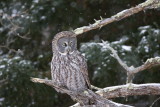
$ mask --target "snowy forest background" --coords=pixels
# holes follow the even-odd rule
[[[100,19],[100,16],[107,18],[123,10],[132,7],[146,0],[74,0],[76,1],[68,0],[19,0],[1,0],[0,3],[0,106],[5,107],[62,107],[60,106],[66,107],[75,103],[66,95],[57,93],[53,88],[42,84],[35,84],[30,81],[30,77],[49,78],[50,80],[50,62],[52,57],[51,44],[52,39],[56,33],[66,30],[72,30],[79,27],[87,25],[90,23],[94,23],[94,19]],[[149,10],[141,12],[126,19],[108,25],[99,29],[88,32],[78,37],[78,48],[85,56],[87,60],[90,79],[92,84],[98,87],[104,87],[125,84],[126,80],[126,76],[122,68],[113,57],[110,56],[111,52],[102,44],[101,40],[107,41],[115,49],[116,49],[120,57],[129,65],[139,66],[145,62],[148,58],[160,56],[160,8],[155,10]],[[160,67],[158,66],[146,71],[138,73],[134,79],[134,83],[160,83]],[[126,104],[131,104],[137,106],[142,106],[144,107],[149,106],[160,96],[132,96],[132,97],[112,99],[115,101]],[[158,101],[153,105],[156,107],[160,106],[160,101]]]

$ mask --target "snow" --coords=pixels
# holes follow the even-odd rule
[[[144,29],[145,30],[141,30],[140,33],[140,35],[142,35],[146,33],[148,31]]]
[[[124,36],[118,41],[111,42],[114,44],[120,44],[130,39],[126,36]]]
[[[35,5],[31,5],[31,9],[35,7]]]
[[[102,68],[99,67],[96,69],[100,70]]]
[[[3,14],[2,19],[5,19],[9,16],[7,14]]]
[[[52,12],[55,13],[55,8],[53,8],[55,7],[51,8]]]
[[[149,47],[148,46],[144,46],[145,52],[148,53],[149,51]]]
[[[38,3],[40,1],[38,0],[33,0],[34,3]]]
[[[26,19],[29,19],[31,17],[27,16]]]
[[[132,46],[131,48],[131,46],[123,45],[122,44],[122,48],[126,51],[131,51]]]
[[[3,98],[0,98],[0,104],[1,106],[1,102],[5,100],[5,98],[1,97]]]
[[[21,15],[22,18],[24,18],[24,15]]]
[[[7,66],[3,65],[0,65],[0,69],[5,68]]]
[[[17,60],[21,58],[18,56],[16,56],[12,59]]]
[[[0,101],[4,101],[4,98],[0,98]]]
[[[154,31],[155,34],[159,34],[160,32],[160,30],[156,29]]]
[[[5,29],[1,27],[0,30],[0,32],[3,32],[4,30]]]
[[[14,8],[12,11],[13,14],[16,14],[17,12],[16,8],[15,10]]]
[[[119,41],[118,41],[111,42],[114,44],[118,44],[122,42]]]
[[[39,19],[44,20],[46,19],[46,16],[43,16]]]
[[[97,75],[98,73],[98,71],[94,71],[94,75]]]
[[[96,43],[83,43],[85,44],[81,44],[81,49],[84,50],[89,47],[92,47],[96,45]]]
[[[143,26],[138,28],[140,30],[144,30],[152,27],[148,25],[147,26]]]
[[[43,58],[44,56],[42,54],[37,57],[39,58]]]
[[[140,42],[140,44],[144,44],[143,43],[147,44],[147,40],[145,36],[143,36]]]
[[[83,54],[81,55],[85,57],[85,53],[81,53]]]
[[[107,66],[106,62],[102,62],[102,64],[105,68]]]
[[[103,43],[94,43],[96,42],[85,43],[81,45],[81,50],[85,50],[90,47],[95,47],[93,46],[101,47],[100,50],[101,48],[101,52],[106,52],[108,50],[107,45],[108,45],[110,44],[106,41],[103,41]],[[132,47],[131,46],[123,45],[122,44],[122,49],[124,49],[126,51],[131,51],[132,49]],[[122,39],[124,40],[121,39],[120,41],[112,42],[112,44],[115,44],[120,43],[125,40],[127,40],[127,38]],[[145,38],[144,39],[145,41]],[[115,48],[116,50],[116,47]]]
[[[24,65],[28,65],[32,63],[30,61],[22,60],[18,63]]]

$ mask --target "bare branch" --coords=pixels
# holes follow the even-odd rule
[[[109,45],[107,42],[103,41],[102,40],[103,44],[104,46],[105,44],[106,48],[107,48],[114,54],[110,55],[115,58],[119,63],[126,71],[127,72],[131,71],[130,70],[128,66],[124,63],[118,55],[116,51],[117,50],[115,50],[110,46]]]
[[[150,68],[155,66],[160,65],[160,57],[157,57],[153,58],[147,59],[147,61],[142,65],[138,67],[133,69],[133,70],[130,72],[134,74],[139,72]]]
[[[158,100],[160,100],[160,97],[158,98],[152,103],[150,107],[154,107],[153,106]]]
[[[23,39],[32,39],[28,37],[26,37],[30,34],[30,30],[24,35],[20,35],[19,33],[15,32],[17,35],[15,35]]]
[[[158,0],[149,0],[145,1],[146,2],[140,4],[135,7],[133,7],[129,9],[124,10],[109,18],[105,18],[104,20],[101,16],[100,20],[95,20],[95,23],[93,24],[89,24],[91,25],[81,27],[74,30],[75,34],[79,35],[80,34],[85,33],[83,32],[87,32],[94,29],[100,28],[104,26],[113,22],[121,20],[132,15],[144,10],[149,9],[156,8],[160,7],[160,1]]]
[[[136,95],[160,95],[160,84],[158,83],[151,83],[147,84],[131,84],[131,88],[129,88],[129,86],[130,84],[115,86],[108,87],[104,88],[103,89],[96,92],[98,94],[108,99],[112,98],[123,97],[131,96]]]
[[[91,85],[91,89],[99,90],[103,89],[92,85]]]
[[[53,81],[45,79],[35,78],[31,78],[31,81],[37,83],[43,83],[56,89],[58,89],[62,92],[67,94],[70,95],[75,94],[71,91],[70,91],[63,87],[58,87],[60,86],[56,85],[57,84],[53,82]]]
[[[125,70],[127,74],[127,83],[131,82],[133,78],[134,74],[138,73],[139,72],[150,68],[155,66],[160,65],[160,57],[151,58],[147,60],[144,64],[140,66],[135,68],[136,67],[132,66],[128,67],[127,64],[124,63],[118,55],[116,51],[117,50],[115,50],[106,43],[107,42],[102,41],[103,43],[106,47],[107,48],[114,54],[112,55],[118,62]]]
[[[4,48],[12,52],[16,53],[18,52],[14,49],[12,49],[7,46],[1,46],[0,44],[0,48]]]
[[[31,81],[34,82],[39,83],[43,83],[52,87],[56,89],[58,89],[62,91],[64,93],[66,93],[72,97],[74,97],[72,96],[76,97],[76,101],[78,98],[78,101],[80,97],[84,97],[82,98],[86,97],[90,99],[92,101],[96,101],[96,105],[108,107],[131,107],[133,106],[125,105],[117,103],[114,102],[106,99],[102,97],[90,90],[89,89],[84,91],[84,92],[79,93],[75,93],[72,91],[68,90],[63,87],[63,88],[58,86],[51,80],[42,79],[36,78],[31,78]],[[75,105],[73,106],[71,107],[76,107]],[[77,103],[76,105],[79,106]]]

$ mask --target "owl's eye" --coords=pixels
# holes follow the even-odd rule
[[[72,47],[73,42],[71,40],[70,44]]]
[[[64,47],[68,46],[67,45],[67,43],[65,42],[61,45]]]

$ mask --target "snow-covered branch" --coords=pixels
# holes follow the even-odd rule
[[[83,34],[81,33],[87,32],[94,29],[100,28],[104,26],[113,22],[121,20],[132,15],[137,13],[141,11],[143,11],[147,9],[151,9],[160,7],[160,0],[149,0],[145,1],[145,2],[138,5],[129,9],[124,10],[120,12],[115,15],[110,17],[111,18],[104,18],[100,17],[100,20],[95,20],[95,23],[93,24],[89,24],[91,25],[81,27],[74,30],[74,31],[76,35]]]

